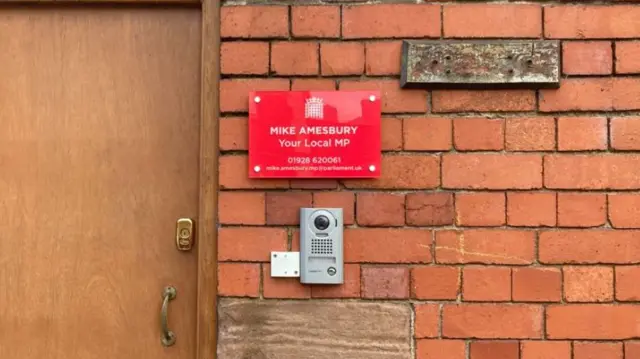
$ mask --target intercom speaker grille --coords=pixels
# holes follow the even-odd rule
[[[333,255],[333,238],[312,238],[311,243],[311,254],[320,255]]]

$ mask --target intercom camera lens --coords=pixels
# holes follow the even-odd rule
[[[330,225],[330,221],[328,217],[324,215],[319,215],[321,216],[316,217],[314,221],[314,224],[317,229],[322,230],[326,230]]]

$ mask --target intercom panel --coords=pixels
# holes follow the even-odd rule
[[[300,273],[301,283],[310,284],[342,284],[344,280],[343,245],[343,210],[339,208],[301,208],[300,217]]]

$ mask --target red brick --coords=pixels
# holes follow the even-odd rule
[[[562,62],[563,64],[563,73],[573,75],[590,75],[601,74],[599,75],[611,74],[612,70],[612,47],[611,42],[605,41],[578,41],[574,42],[564,42],[562,46],[563,54]]]
[[[427,4],[377,4],[373,5],[348,5],[343,8],[342,23],[342,34],[344,38],[408,38],[439,37],[441,28],[440,15],[440,6]]]
[[[403,120],[398,118],[383,118],[381,121],[381,149],[384,151],[398,151],[402,149],[403,145],[403,132],[402,128]]]
[[[221,19],[220,36],[223,38],[267,38],[286,37],[289,35],[288,26],[288,6],[223,6],[221,9]]]
[[[507,194],[507,223],[511,226],[527,226],[531,227],[548,226],[556,226],[556,194],[548,192],[511,192]]]
[[[357,204],[356,208],[357,222],[360,226],[403,226],[405,222],[405,198],[403,194],[381,193],[359,193],[357,196]]]
[[[455,300],[459,294],[460,288],[460,269],[453,267],[435,266],[412,267],[411,274],[411,279],[412,297],[417,299],[426,300]]]
[[[555,119],[548,117],[533,117],[531,118],[509,118],[505,120],[505,146],[508,151],[546,151],[555,149]]]
[[[291,90],[296,91],[332,91],[336,90],[336,82],[331,79],[304,78],[303,78],[298,79],[292,79]]]
[[[640,117],[615,117],[610,120],[611,147],[617,150],[640,150]]]
[[[551,267],[526,267],[524,268],[514,268],[512,273],[513,301],[539,302],[559,302],[562,298],[562,274],[559,269]]]
[[[471,150],[502,150],[504,147],[504,121],[500,119],[470,118],[459,118],[453,120],[454,136],[454,144],[456,149],[460,151]]]
[[[462,226],[500,226],[505,224],[505,197],[504,193],[497,193],[487,192],[485,193],[457,193],[455,202],[456,212],[456,224]]]
[[[613,96],[612,101],[614,110],[636,110],[640,109],[640,79],[636,78],[614,78],[613,87]]]
[[[251,78],[247,79],[222,79],[220,82],[220,112],[247,112],[249,100],[248,97],[250,91],[268,91],[289,90],[289,79],[270,79]]]
[[[423,189],[435,188],[440,185],[440,158],[436,156],[392,155],[394,156],[383,156],[381,166],[381,175],[378,179],[352,180],[347,180],[343,181],[344,187],[349,188],[382,189]]]
[[[298,278],[289,278],[271,277],[270,264],[263,264],[263,296],[266,298],[311,298],[311,287],[301,284]]]
[[[433,339],[421,339],[416,341],[416,351],[417,359],[438,359],[442,358],[453,359],[466,359],[466,346],[465,341],[461,340]]]
[[[571,342],[553,341],[523,341],[521,344],[521,359],[572,359]]]
[[[633,6],[618,6],[614,5],[608,6],[577,6],[571,5],[553,6],[545,7],[545,17],[544,22],[545,36],[551,38],[575,38],[579,39],[620,38],[629,38],[640,37],[640,24],[637,20],[640,16],[640,8]]]
[[[615,42],[616,73],[621,74],[627,74],[640,73],[640,41],[633,41],[629,42]]]
[[[546,322],[547,338],[552,339],[613,340],[640,336],[640,328],[637,323],[637,319],[640,315],[640,307],[634,304],[580,304],[568,305],[552,305],[547,307]]]
[[[564,288],[564,297],[569,302],[605,302],[613,300],[613,269],[608,267],[567,266],[563,268]]]
[[[571,79],[562,79],[560,89],[546,89],[540,90],[540,102],[539,106],[541,111],[566,111],[613,110],[613,83],[611,78],[575,78]]]
[[[463,270],[463,278],[462,295],[463,301],[511,301],[511,269],[507,267],[479,266],[466,266]]]
[[[640,243],[637,239],[640,232],[636,231],[618,231],[606,229],[604,230],[570,230],[541,232],[539,240],[539,259],[541,263],[557,264],[561,263],[594,264],[600,263],[623,264],[640,263]]]
[[[409,297],[409,269],[405,267],[362,267],[362,297],[370,299],[403,299]]]
[[[397,75],[400,73],[401,55],[401,41],[377,41],[375,42],[368,42],[365,44],[366,48],[366,75]]]
[[[439,336],[440,309],[438,304],[415,304],[415,328],[414,333],[416,338],[430,338]]]
[[[364,262],[373,263],[427,263],[432,262],[431,248],[432,246],[432,231],[423,229],[362,228],[346,228],[344,235],[344,260],[348,263],[360,263]]]
[[[640,341],[630,341],[624,343],[624,353],[625,359],[640,359]]]
[[[442,330],[443,336],[451,338],[466,338],[470,337],[483,339],[518,338],[541,338],[543,329],[543,310],[541,306],[518,304],[462,304],[458,305],[444,305],[442,317],[443,317]]]
[[[318,44],[315,42],[273,42],[271,49],[271,71],[278,75],[313,75],[318,74]]]
[[[345,80],[340,82],[339,86],[340,90],[352,91],[359,90],[363,91],[374,90],[380,91],[382,104],[382,112],[387,113],[411,112],[416,113],[422,113],[427,111],[427,102],[426,91],[422,90],[404,90],[400,88],[398,80]]]
[[[453,224],[454,218],[454,205],[453,194],[442,192],[429,193],[421,192],[411,193],[406,195],[406,221],[408,225],[415,226],[436,226]]]
[[[364,44],[357,42],[325,42],[320,44],[321,72],[322,76],[351,75],[361,75],[364,71],[365,55]]]
[[[534,111],[536,101],[535,92],[530,90],[437,90],[432,93],[433,112],[467,112],[471,111],[486,112],[521,111]]]
[[[545,186],[549,188],[564,189],[635,189],[640,188],[640,177],[635,169],[640,168],[640,156],[632,155],[608,154],[606,155],[559,155],[545,156],[544,162]]]
[[[273,189],[278,188],[289,189],[289,182],[285,179],[268,179],[264,180],[260,179],[250,179],[248,176],[248,156],[244,155],[227,155],[219,157],[219,185],[221,189],[243,189],[266,188]]]
[[[607,150],[608,142],[607,119],[603,117],[563,117],[558,119],[558,150],[565,151]]]
[[[359,298],[361,294],[361,269],[359,264],[344,264],[344,283],[340,285],[331,285],[323,286],[317,285],[311,287],[311,296],[314,298]]]
[[[295,225],[299,224],[300,218],[300,208],[305,207],[312,207],[312,194],[303,192],[299,193],[293,192],[284,193],[274,192],[268,192],[266,195],[266,224],[271,225]]]
[[[436,232],[436,243],[435,254],[437,263],[472,263],[495,264],[529,264],[533,262],[535,257],[535,233],[528,231],[489,229],[479,229],[462,231],[446,230]]]
[[[338,181],[334,179],[321,179],[307,178],[300,178],[298,179],[294,179],[290,180],[290,188],[295,189],[336,189],[338,186]]]
[[[574,344],[574,359],[623,359],[623,348],[622,343],[618,343],[576,342]]]
[[[237,192],[220,192],[218,203],[218,220],[220,224],[233,224],[256,225],[261,225],[265,224],[266,217],[265,210],[265,194],[256,192]]]
[[[403,128],[404,150],[433,151],[447,151],[451,149],[452,145],[452,120],[445,118],[407,118],[403,120]]]
[[[258,297],[260,284],[260,264],[229,263],[218,263],[218,290],[217,294],[221,296],[248,297]]]
[[[615,268],[615,298],[619,301],[640,301],[640,286],[638,286],[638,278],[640,278],[640,267],[636,266],[619,266]]]
[[[538,155],[502,154],[449,154],[443,156],[442,165],[442,184],[444,188],[487,189],[527,189],[540,188],[542,184],[542,158]]]
[[[609,220],[613,228],[640,228],[640,194],[627,194],[619,193],[617,194],[609,194],[608,202]]]
[[[221,151],[247,150],[248,146],[248,121],[246,117],[228,117],[226,118],[220,118],[219,127],[219,146]]]
[[[226,74],[247,75],[258,74],[262,75],[268,73],[269,65],[269,44],[266,42],[251,42],[244,41],[240,42],[224,42],[221,44],[220,63],[221,73]]]
[[[606,223],[607,208],[606,207],[606,195],[594,193],[558,193],[558,226],[567,227],[589,227],[600,226]]]
[[[218,260],[223,261],[248,261],[269,262],[271,251],[286,251],[288,239],[287,231],[285,229],[275,228],[239,227],[223,227],[218,230]]]
[[[445,5],[443,10],[444,36],[456,38],[497,38],[504,37],[537,38],[542,35],[542,8],[538,5],[504,4],[457,4],[453,5]]]
[[[332,38],[336,38],[340,36],[340,6],[292,6],[291,13],[292,33],[294,37]]]
[[[519,359],[519,343],[516,341],[475,341],[470,343],[470,359]]]
[[[313,203],[315,207],[343,208],[343,220],[345,225],[351,225],[355,223],[355,197],[354,193],[348,192],[317,192],[313,194]]]

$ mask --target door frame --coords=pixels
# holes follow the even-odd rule
[[[220,68],[219,64],[220,42],[220,0],[56,0],[52,2],[40,0],[10,0],[2,4],[3,9],[13,4],[30,6],[45,5],[121,5],[150,7],[171,5],[186,5],[201,8],[201,74],[199,180],[198,216],[196,221],[197,279],[197,288],[196,359],[209,359],[216,358],[217,338],[217,223],[218,177],[219,86]]]

